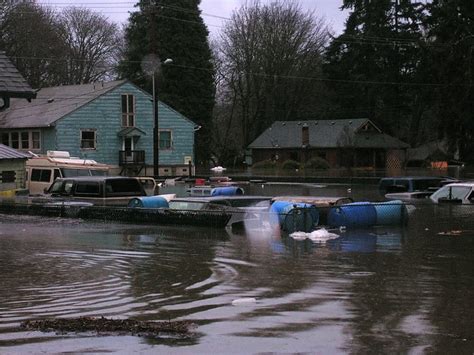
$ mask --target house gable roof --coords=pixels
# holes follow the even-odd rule
[[[0,160],[15,159],[26,159],[31,157],[31,155],[22,152],[5,145],[1,144],[0,145]]]
[[[33,102],[29,103],[24,100],[20,100],[16,99],[12,100],[10,109],[0,113],[0,128],[30,128],[49,127],[54,125],[56,121],[68,115],[94,100],[126,83],[134,86],[146,96],[152,99],[152,95],[143,90],[127,80],[118,80],[109,82],[51,87],[41,89],[37,94],[37,99]],[[173,112],[188,122],[193,126],[197,126],[194,122],[164,103],[160,101],[160,105]]]
[[[410,146],[396,138],[383,133],[369,119],[344,119],[342,120],[281,121],[275,122],[249,145],[250,149],[267,148],[272,148],[276,149],[287,148],[302,148],[302,135],[303,127],[307,127],[309,139],[309,146],[315,148],[334,148],[347,147],[370,148],[397,148],[404,149]]]
[[[35,98],[36,94],[34,90],[30,87],[26,81],[9,59],[6,55],[4,51],[0,51],[0,97],[22,98],[31,99]]]
[[[109,82],[78,85],[72,85],[44,88],[38,91],[36,100],[30,103],[24,100],[12,100],[10,109],[0,113],[0,128],[21,128],[48,127],[53,125],[58,120],[126,82],[126,80],[118,80]]]

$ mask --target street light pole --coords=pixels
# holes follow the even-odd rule
[[[155,72],[154,70],[152,78],[152,84],[153,106],[153,119],[154,123],[153,132],[153,150],[154,154],[153,159],[153,172],[155,178],[159,177],[159,132],[158,109],[158,100],[155,85],[156,70]]]
[[[173,60],[169,58],[162,62],[160,60],[155,54],[150,54],[143,58],[142,63],[142,70],[152,77],[152,86],[153,118],[153,173],[155,178],[159,177],[159,121],[158,117],[159,107],[158,92],[157,88],[156,77],[160,70],[163,63],[165,65],[173,62]]]

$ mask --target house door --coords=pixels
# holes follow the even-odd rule
[[[123,145],[123,149],[125,152],[125,160],[128,162],[133,162],[133,152],[132,152],[134,148],[133,139],[132,137],[124,137]]]

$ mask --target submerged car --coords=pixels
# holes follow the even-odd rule
[[[72,178],[57,178],[46,192],[48,199],[56,201],[62,201],[66,202],[77,201],[89,203],[96,205],[127,206],[130,200],[135,197],[147,195],[141,182],[137,179],[132,177],[106,176],[80,176]]]
[[[392,177],[382,178],[379,183],[379,191],[382,196],[388,193],[413,192],[433,192],[440,188],[445,182],[448,179],[443,177],[410,176],[405,177]]]
[[[222,211],[231,214],[231,218],[228,223],[228,226],[238,227],[246,221],[251,220],[261,220],[262,215],[268,215],[268,211],[271,203],[271,197],[265,196],[246,196],[239,195],[235,196],[222,196],[200,197],[174,198],[169,201],[169,207],[171,210],[190,211]]]
[[[448,184],[441,188],[430,196],[431,201],[438,203],[446,203],[469,204],[474,204],[474,182],[465,182],[463,183],[454,183]]]

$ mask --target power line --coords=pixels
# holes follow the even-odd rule
[[[257,77],[268,78],[276,78],[296,80],[303,80],[324,82],[328,82],[352,84],[379,85],[422,87],[442,87],[446,86],[467,87],[472,87],[472,85],[434,83],[412,82],[383,81],[367,80],[332,79],[320,77],[310,76],[286,75],[274,75],[256,72],[250,72],[249,74]],[[213,72],[213,69],[206,68],[187,65],[183,65],[172,63],[167,66],[178,68]],[[43,60],[61,61],[72,60],[70,59],[47,58],[35,57],[28,57],[12,56],[11,59]],[[109,67],[105,66],[99,68],[105,69],[110,68],[110,70],[115,69],[114,65]],[[128,61],[124,60],[125,63],[141,63],[141,61]],[[76,60],[79,62],[89,60],[80,60]]]
[[[118,6],[121,5],[126,5],[127,2],[116,2],[98,3],[80,2],[75,2],[74,4],[68,3],[43,3],[44,6],[50,7],[55,7],[61,9],[71,7],[86,5],[87,8],[92,9],[110,9],[125,8],[129,8],[129,6]],[[159,4],[159,8],[163,8],[188,13],[201,15],[207,17],[215,18],[228,21],[232,19],[230,18],[214,14],[203,12],[193,10],[176,6],[164,5]],[[105,14],[113,14],[130,13],[139,12],[132,9],[129,11],[109,11]],[[35,12],[17,12],[19,13],[30,14]],[[99,4],[102,5],[109,5],[107,6],[94,6]],[[134,4],[137,2],[129,2],[127,4]],[[222,27],[215,25],[209,25],[215,27]],[[167,18],[166,16],[162,15],[160,16]],[[182,20],[185,21],[192,21],[190,20]],[[173,19],[180,20],[180,19],[173,18]],[[194,21],[198,23],[200,22]]]

